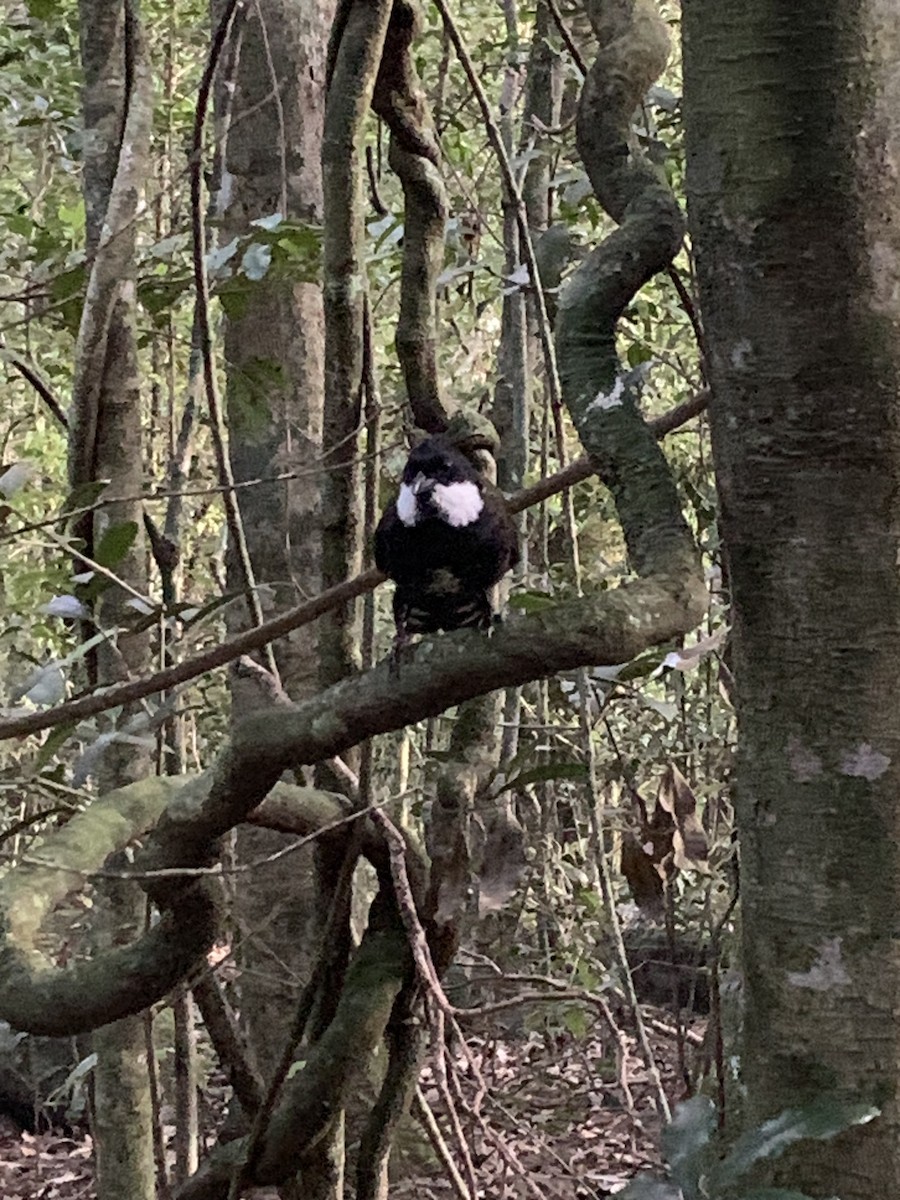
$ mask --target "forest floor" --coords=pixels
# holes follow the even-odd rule
[[[598,1025],[576,1031],[548,1027],[505,1037],[468,1035],[466,1047],[449,1056],[439,1072],[432,1063],[423,1073],[420,1094],[442,1134],[430,1144],[422,1134],[423,1124],[411,1121],[399,1140],[390,1200],[442,1200],[458,1196],[440,1159],[446,1151],[459,1168],[462,1181],[475,1179],[478,1195],[503,1200],[529,1196],[549,1200],[599,1200],[614,1195],[636,1174],[659,1167],[659,1090],[632,1034]],[[0,1117],[0,1200],[95,1200],[92,1144],[88,1135],[28,1134]],[[670,1105],[685,1095],[683,1067],[694,1077],[702,1051],[700,1025],[689,1030],[682,1063],[671,1015],[651,1009],[645,1013],[654,1058]],[[448,1117],[447,1097],[452,1095],[455,1120]],[[463,1143],[468,1147],[469,1165],[464,1164]]]

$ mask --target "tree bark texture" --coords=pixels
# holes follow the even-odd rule
[[[248,289],[242,313],[229,316],[225,328],[229,446],[235,480],[253,481],[295,472],[297,478],[250,486],[240,493],[241,516],[257,582],[266,585],[272,616],[320,591],[324,322],[321,289],[317,283],[294,281],[272,271]],[[333,18],[334,0],[279,0],[250,8],[234,46],[232,79],[217,95],[223,150],[219,202],[223,241],[252,232],[251,222],[277,213],[292,221],[322,222],[321,144],[325,81],[325,31]],[[279,1059],[296,1000],[309,969],[307,928],[313,905],[310,852],[280,857],[245,878],[233,906],[242,945],[241,1008],[259,1066],[267,1077]],[[276,644],[275,653],[285,693],[295,701],[309,698],[318,683],[318,630],[309,625]],[[274,702],[254,674],[234,672],[230,678],[234,718]],[[240,829],[237,850],[241,861],[263,860],[284,846],[284,836],[269,829]]]
[[[391,0],[341,0],[329,45],[328,90],[322,142],[323,191],[327,218],[324,231],[324,298],[326,319],[324,436],[327,468],[323,484],[323,582],[326,587],[355,575],[361,560],[361,497],[357,451],[362,395],[364,309],[367,295],[363,189],[364,135],[391,11]],[[326,686],[350,672],[355,663],[357,640],[355,604],[327,616],[319,631],[321,679]]]
[[[742,1069],[753,1117],[768,1115],[816,1095],[835,1092],[884,1105],[882,1118],[789,1160],[783,1180],[814,1195],[856,1200],[900,1194],[897,1000],[900,977],[900,834],[896,799],[900,785],[900,577],[900,449],[896,396],[900,362],[896,164],[900,147],[900,13],[887,2],[726,6],[711,0],[686,0],[684,14],[689,203],[706,333],[710,344],[711,420],[733,605],[740,750],[735,783],[741,845],[745,1018]]]
[[[225,325],[230,452],[235,478],[246,482],[295,471],[297,478],[243,488],[240,499],[241,513],[258,582],[269,584],[272,609],[285,609],[320,591],[319,537],[324,350],[324,333],[321,289],[317,283],[296,282],[272,271],[248,290],[241,315],[231,314]],[[279,0],[250,9],[242,25],[229,100],[218,208],[223,241],[252,232],[250,222],[278,213],[291,221],[322,222],[321,136],[324,107],[325,41],[323,33],[332,19],[334,0]],[[275,647],[285,691],[295,700],[310,695],[316,683],[316,632],[310,628],[298,630]]]
[[[92,1130],[96,1143],[98,1200],[156,1200],[156,1180],[152,1133],[152,1106],[148,1079],[147,1044],[142,1016],[130,1016],[98,1029],[92,1040],[97,1059],[94,1075],[94,1114]],[[100,946],[128,943],[144,925],[146,900],[133,882],[116,881],[105,885]]]
[[[133,522],[138,534],[125,558],[115,563],[116,575],[134,590],[146,595],[147,571],[139,496],[143,486],[142,415],[135,326],[135,214],[148,160],[151,117],[147,60],[135,7],[127,0],[80,4],[81,49],[84,78],[85,153],[83,179],[88,254],[94,260],[81,326],[74,385],[71,464],[73,485],[107,478],[107,497],[126,496],[81,523],[90,553],[106,531]],[[93,1044],[98,1057],[95,1086],[95,1131],[98,1159],[98,1196],[103,1200],[151,1200],[156,1192],[144,1024],[134,1015],[97,1030]],[[136,884],[120,884],[97,910],[101,946],[128,944],[144,921],[147,902]],[[147,669],[148,635],[113,634],[97,648],[96,681],[104,686]],[[132,745],[112,745],[105,757],[99,777],[105,791],[145,775],[149,756]],[[95,615],[100,628],[112,630],[128,621],[130,594],[113,585],[100,596]]]
[[[418,73],[415,57],[416,40],[421,31],[422,15],[416,0],[394,0],[372,99],[372,109],[390,129],[389,164],[401,182],[404,195],[404,230],[400,303],[395,338],[398,359],[404,378],[413,423],[432,434],[445,430],[453,407],[445,402],[438,366],[438,309],[437,280],[443,267],[448,206],[440,165],[441,155],[433,124],[429,103]]]

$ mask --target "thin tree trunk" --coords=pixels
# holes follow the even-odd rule
[[[176,1128],[175,1133],[175,1184],[181,1184],[197,1169],[199,1158],[198,1085],[198,1059],[194,1001],[189,988],[179,988],[172,1000],[174,1023],[174,1056]]]
[[[94,280],[116,278],[110,289],[89,287],[79,344],[73,407],[72,484],[108,478],[107,496],[138,496],[142,488],[141,402],[135,331],[134,225],[120,209],[122,225],[117,228],[113,195],[126,187],[135,194],[145,174],[149,144],[149,104],[146,69],[136,11],[127,0],[82,0],[80,7],[81,52],[84,73],[85,157],[83,181],[88,254],[94,261]],[[95,1082],[95,1102],[99,1200],[153,1200],[155,1189],[151,1104],[143,1020],[137,1015],[98,1030],[93,1039],[98,1058]],[[134,589],[146,594],[147,576],[139,502],[123,499],[107,507],[84,532],[90,548],[108,528],[134,521],[138,536],[126,557],[114,565],[117,575]],[[130,939],[145,920],[146,901],[136,885],[121,885],[100,909],[100,942],[116,944]],[[106,685],[147,667],[148,636],[126,634],[105,640],[96,657],[97,683]],[[112,746],[105,759],[99,780],[104,791],[130,782],[147,772],[148,757],[131,746]],[[127,621],[127,594],[116,586],[104,592],[97,609],[97,623],[107,630]],[[108,329],[93,342],[84,334],[93,321],[102,329],[101,305],[110,304]],[[117,263],[113,273],[103,266],[109,257]],[[90,343],[96,348],[94,358],[83,352]]]
[[[93,1035],[93,1047],[98,1059],[94,1074],[93,1136],[95,1140],[97,1200],[154,1200],[156,1193],[155,1159],[153,1145],[152,1104],[146,1058],[147,1046],[143,1018],[135,1015],[104,1026]],[[132,940],[144,925],[146,902],[136,885],[117,881],[104,889],[104,902],[100,909],[99,945],[124,944]]]

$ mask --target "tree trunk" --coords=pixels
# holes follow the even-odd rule
[[[780,1180],[818,1195],[857,1200],[900,1195],[897,996],[900,978],[896,936],[900,877],[896,798],[900,784],[900,580],[898,576],[900,465],[895,399],[900,361],[896,168],[900,136],[896,67],[900,38],[900,12],[888,5],[798,3],[780,13],[772,5],[727,6],[712,0],[689,0],[684,7],[689,196],[714,399],[710,409],[733,602],[740,749],[735,782],[741,845],[745,1018],[742,1070],[753,1118],[829,1092],[882,1104],[882,1118],[788,1160]]]
[[[249,289],[243,313],[229,316],[225,335],[231,463],[236,481],[267,479],[292,471],[297,477],[243,489],[239,502],[257,582],[267,585],[267,616],[297,604],[321,589],[321,523],[324,332],[321,290],[319,284],[293,281],[273,273]],[[220,91],[219,104],[225,135],[221,185],[223,241],[249,233],[251,221],[278,213],[289,220],[322,222],[321,145],[327,35],[335,0],[278,0],[249,10],[234,61],[234,92]],[[241,1006],[256,1059],[268,1079],[279,1059],[310,964],[308,927],[315,903],[310,852],[282,856],[243,880],[234,909],[242,936]],[[284,692],[295,702],[310,697],[318,686],[319,632],[311,623],[276,643],[275,652]],[[263,859],[286,846],[287,836],[272,831],[244,827],[238,834],[238,853],[243,862]],[[255,676],[232,675],[233,714],[238,717],[274,700]]]
[[[84,73],[85,158],[83,179],[87,249],[93,268],[80,334],[73,397],[71,484],[108,479],[107,498],[124,497],[100,510],[82,531],[90,551],[106,531],[131,521],[138,534],[129,553],[113,565],[117,576],[142,595],[147,593],[147,571],[139,497],[143,481],[141,402],[135,330],[134,223],[120,205],[123,191],[128,190],[127,206],[134,206],[146,170],[150,125],[146,67],[136,13],[128,0],[82,0],[80,7],[81,54]],[[98,1057],[95,1086],[98,1193],[99,1200],[154,1200],[155,1184],[150,1098],[144,1020],[136,1015],[96,1031],[93,1044]],[[129,942],[146,917],[146,901],[136,884],[120,885],[100,908],[100,944]],[[123,634],[103,642],[96,657],[96,679],[101,686],[147,669],[148,635]],[[105,757],[99,779],[102,790],[111,790],[145,775],[149,757],[131,745],[112,745]],[[97,605],[96,622],[106,630],[128,622],[130,595],[115,585],[104,592]],[[86,333],[92,323],[107,330],[96,339],[94,358],[84,351],[93,343]],[[108,325],[99,312],[109,303]]]

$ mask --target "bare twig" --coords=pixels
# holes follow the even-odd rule
[[[449,1148],[442,1134],[437,1120],[426,1099],[421,1087],[417,1086],[413,1102],[415,1111],[435,1152],[443,1165],[454,1191],[460,1200],[473,1200],[473,1194],[457,1168]]]
[[[250,1117],[257,1112],[264,1094],[262,1081],[249,1056],[236,1020],[217,980],[212,970],[207,970],[193,984],[193,991],[203,1020],[220,1062],[243,1109]]]
[[[82,563],[93,572],[102,576],[131,595],[136,600],[148,610],[154,609],[157,605],[150,597],[140,592],[113,571],[103,565],[80,550],[74,549],[67,539],[48,530],[46,536],[67,553],[71,553],[78,562]]]
[[[246,480],[237,480],[230,484],[219,483],[195,487],[164,487],[151,492],[99,497],[90,504],[67,510],[64,515],[69,521],[109,505],[138,501],[146,503],[167,501],[174,498],[193,497],[207,497],[228,491],[238,492],[251,488],[319,476],[323,465],[329,471],[348,470],[369,461],[365,455],[358,456],[354,459],[332,464],[327,463],[332,451],[325,451],[309,468],[288,471]],[[0,543],[16,539],[22,535],[56,525],[62,518],[58,515],[19,525],[11,530],[0,532]],[[385,406],[381,415],[386,416],[395,410],[392,406]],[[401,444],[400,440],[388,444],[387,450]],[[187,437],[191,430],[183,428]]]
[[[65,722],[82,720],[112,708],[139,700],[157,692],[169,690],[210,670],[220,667],[313,620],[337,606],[346,603],[372,589],[386,578],[380,571],[370,569],[263,624],[188,660],[167,667],[144,679],[131,681],[68,702],[52,709],[9,718],[0,722],[0,739],[33,733]]]
[[[372,146],[367,144],[365,154],[365,160],[370,198],[373,209],[378,216],[386,216],[389,211],[381,197],[379,190],[379,184]]]
[[[20,354],[7,348],[4,344],[0,341],[0,357],[9,363],[32,387],[44,402],[64,431],[68,429],[68,419],[61,403],[35,366]]]
[[[233,1173],[228,1192],[228,1200],[238,1200],[242,1186],[252,1180],[254,1169],[264,1145],[266,1133],[280,1094],[291,1067],[296,1049],[302,1040],[321,990],[329,976],[337,948],[343,946],[343,939],[338,936],[340,928],[349,921],[350,903],[353,876],[361,848],[360,825],[352,828],[334,886],[331,903],[321,936],[319,950],[311,977],[303,989],[277,1066],[256,1112],[246,1145],[244,1161]]]
[[[596,472],[587,456],[581,456],[563,469],[508,497],[507,503],[511,513],[519,512],[585,480]],[[648,422],[649,427],[657,438],[661,438],[679,428],[705,409],[709,400],[709,392],[704,390],[661,416]]]
[[[566,47],[583,78],[587,75],[587,65],[564,22],[556,0],[546,0],[548,10]]]
[[[406,843],[402,834],[382,810],[375,810],[372,815],[385,834],[389,850],[391,873],[400,914],[407,936],[417,973],[435,1009],[436,1021],[437,1069],[442,1092],[470,1178],[470,1187],[477,1193],[474,1168],[469,1169],[468,1147],[459,1124],[456,1106],[445,1080],[440,1082],[448,1064],[444,1049],[444,1026],[447,1022],[459,1045],[467,1066],[479,1089],[479,1102],[469,1110],[484,1136],[492,1143],[506,1163],[538,1200],[544,1200],[542,1193],[514,1153],[480,1112],[480,1099],[487,1091],[487,1085],[457,1021],[457,1011],[447,998],[432,959],[426,934],[419,918],[406,866]]]
[[[71,816],[78,810],[72,805],[66,804],[60,804],[55,806],[41,810],[28,817],[18,819],[0,833],[0,847],[29,828],[53,817],[62,815]]]
[[[462,1125],[457,1104],[450,1085],[450,1076],[445,1031],[445,1014],[439,1005],[432,1005],[432,1031],[435,1048],[434,1067],[434,1077],[450,1123],[454,1139],[466,1172],[469,1192],[472,1197],[477,1197],[479,1192],[477,1177],[469,1146]]]
[[[601,825],[601,799],[597,776],[596,756],[592,734],[592,720],[590,716],[586,672],[581,672],[580,694],[581,698],[580,710],[582,726],[583,746],[588,768],[587,797],[595,860],[601,893],[610,923],[612,936],[626,996],[649,1077],[654,1084],[660,1114],[668,1122],[671,1118],[671,1111],[656,1061],[649,1040],[633,981],[618,915],[605,848],[605,839]]]

